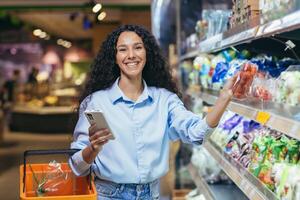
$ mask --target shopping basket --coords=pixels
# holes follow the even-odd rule
[[[91,178],[91,173],[87,176],[83,177],[79,177],[75,176],[67,163],[62,163],[61,168],[63,172],[68,174],[68,175],[73,178],[69,178],[64,182],[57,187],[61,187],[56,191],[52,191],[44,196],[37,196],[36,191],[37,183],[36,185],[35,178],[39,175],[47,173],[48,168],[48,164],[29,164],[26,162],[27,156],[40,155],[66,154],[70,156],[77,152],[78,149],[66,149],[61,150],[29,150],[24,152],[24,158],[23,165],[20,166],[20,199],[23,200],[72,200],[97,200],[97,194],[94,183]]]

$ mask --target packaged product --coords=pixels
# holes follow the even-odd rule
[[[239,73],[239,75],[233,87],[233,94],[235,98],[242,99],[246,98],[249,95],[250,89],[253,79],[257,72],[258,66],[250,62],[248,62],[244,64],[243,65]]]
[[[222,51],[222,55],[223,55],[227,62],[229,62],[236,58],[237,56],[237,52],[236,51],[232,49],[230,49]]]
[[[275,163],[272,170],[273,177],[275,184],[275,192],[278,198],[278,199],[293,200],[298,200],[300,196],[300,169],[299,165],[294,165],[286,163]]]
[[[219,167],[214,159],[211,159],[211,157],[207,150],[201,146],[198,146],[193,148],[193,151],[191,159],[191,163],[198,169],[199,175],[200,175],[206,180],[210,182],[218,182],[220,179],[221,168]]]
[[[229,63],[229,68],[224,78],[226,80],[232,77],[239,71],[240,71],[242,65],[247,62],[247,60],[235,59],[233,60]]]
[[[224,78],[229,68],[229,64],[226,62],[219,62],[216,66],[215,71],[212,77],[212,81],[213,89],[218,90],[222,89],[221,88],[224,84],[225,79]]]
[[[204,88],[208,88],[208,75],[210,70],[211,64],[210,60],[208,55],[204,54],[198,56],[194,59],[193,64],[195,70],[199,71],[199,75],[201,86]]]
[[[224,148],[229,141],[233,136],[236,130],[242,129],[237,127],[240,123],[242,119],[242,117],[237,114],[227,111],[229,112],[226,112],[220,121],[219,125],[212,134],[211,137],[211,138],[216,144],[222,148]]]
[[[253,97],[257,98],[263,101],[270,101],[272,100],[275,93],[276,93],[277,87],[277,83],[276,79],[272,78],[269,78],[261,76],[255,76],[251,87],[251,92],[253,96]]]
[[[300,142],[294,139],[288,139],[287,142],[287,154],[285,160],[287,163],[296,164],[298,163],[299,159]]]
[[[278,88],[276,95],[276,101],[280,103],[286,103],[292,106],[297,106],[300,102],[300,65],[293,65],[295,66],[290,66],[286,71],[282,72],[280,76],[277,80]]]

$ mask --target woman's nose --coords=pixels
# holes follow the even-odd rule
[[[135,57],[135,53],[133,49],[129,49],[128,54],[129,59],[130,58],[134,58]]]

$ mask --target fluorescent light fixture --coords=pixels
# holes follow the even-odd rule
[[[47,36],[46,32],[44,32],[42,31],[39,36],[41,38],[45,38]]]
[[[36,29],[33,31],[33,35],[38,36],[42,33],[41,29]]]
[[[93,12],[96,13],[100,11],[102,7],[103,6],[99,3],[97,3],[92,9]]]
[[[104,11],[100,13],[97,18],[98,18],[99,21],[103,20],[106,16],[106,11],[105,13]]]
[[[57,42],[58,45],[62,45],[64,41],[62,39],[58,39]]]

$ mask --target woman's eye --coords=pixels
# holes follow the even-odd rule
[[[136,49],[140,50],[140,49],[144,48],[141,46],[137,46]]]
[[[127,50],[125,48],[121,48],[117,50],[121,52],[123,52]]]

